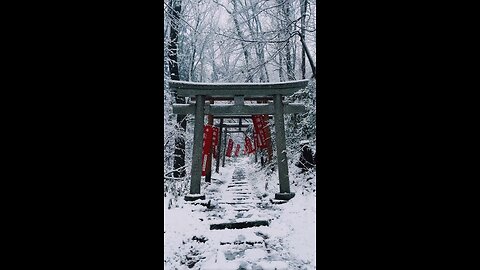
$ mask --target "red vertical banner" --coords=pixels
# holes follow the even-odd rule
[[[252,115],[252,119],[254,126],[254,138],[256,142],[257,146],[260,146],[260,144],[258,140],[259,126],[260,124],[261,126],[261,118],[260,120],[259,115]]]
[[[247,136],[245,136],[245,148],[246,154],[250,154],[255,152],[255,150],[252,145],[251,139]]]
[[[235,155],[237,158],[240,150],[240,145],[238,144],[236,146]]]
[[[211,125],[205,125],[204,127],[203,140],[202,162],[202,176],[205,176],[206,174],[207,157],[210,153],[210,149],[212,144],[213,128]]]
[[[228,144],[226,155],[226,156],[231,157],[232,152],[233,148],[234,141],[233,143],[233,141],[230,137]]]
[[[269,118],[268,115],[263,115],[263,127],[265,135],[265,147],[268,147],[269,141],[271,141],[271,134],[269,122]]]
[[[257,147],[262,149],[267,148],[267,144],[266,142],[269,137],[268,138],[267,129],[269,132],[269,127],[265,121],[264,119],[264,115],[254,115],[253,114],[252,119],[254,123],[254,127],[256,135],[258,136]]]
[[[257,149],[257,145],[255,139],[255,134],[253,134],[254,136],[251,141],[252,145],[253,143],[252,149],[252,153],[255,153]]]
[[[213,158],[217,158],[218,139],[219,129],[218,127],[217,127],[213,127],[212,136],[212,140]]]

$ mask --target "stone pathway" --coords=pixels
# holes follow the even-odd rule
[[[210,230],[208,237],[202,240],[204,245],[208,245],[208,254],[196,254],[197,258],[190,269],[215,270],[286,270],[295,269],[308,270],[313,269],[307,262],[303,262],[291,256],[282,238],[278,236],[278,230],[284,230],[289,228],[274,228],[271,224],[272,220],[278,217],[278,213],[275,209],[277,203],[262,197],[262,192],[255,190],[242,167],[235,167],[231,179],[215,179],[205,188],[205,192],[207,200],[192,202],[191,203],[207,206],[204,210],[208,219],[201,222],[208,222]]]
[[[227,183],[218,182],[225,187],[223,190],[220,185],[215,196],[206,196],[210,198],[221,198],[211,202],[215,210],[211,211],[208,217],[212,234],[209,238],[219,244],[216,256],[206,261],[201,268],[205,270],[231,270],[246,269],[250,270],[283,269],[289,269],[288,264],[273,248],[268,246],[269,240],[268,232],[264,231],[269,228],[272,217],[262,212],[259,207],[264,203],[261,198],[257,197],[255,191],[250,183],[242,168],[236,167],[233,172],[231,181]]]
[[[261,203],[259,199],[254,196],[251,186],[245,178],[244,170],[238,167],[234,170],[231,182],[227,186],[226,190],[222,194],[222,199],[218,203],[222,206],[228,208],[224,205],[230,205],[232,210],[236,212],[235,218],[240,218],[248,216],[250,210],[256,208],[256,204]]]

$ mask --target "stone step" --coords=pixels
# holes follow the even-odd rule
[[[283,204],[289,201],[287,200],[282,200],[274,199],[270,199],[270,202],[273,204]]]
[[[290,270],[288,263],[284,261],[279,261],[263,260],[255,262],[245,262],[240,258],[235,260],[227,261],[223,261],[219,263],[213,262],[210,263],[206,266],[202,267],[202,270],[231,270],[241,269],[264,270]]]
[[[224,196],[223,200],[227,200],[234,199],[240,200],[249,199],[256,200],[257,198],[253,196],[240,196],[233,194],[229,196],[228,197]]]
[[[227,188],[236,187],[250,187],[250,185],[246,184],[230,184],[232,185],[228,185]]]
[[[234,204],[232,205],[245,204],[252,205],[252,207],[254,202],[248,202],[248,201],[246,202],[242,201],[234,202],[224,201],[220,201],[219,204]]]
[[[251,190],[247,189],[228,189],[224,191],[234,194],[238,194],[240,192],[248,192]]]
[[[261,203],[261,201],[257,199],[253,198],[249,198],[241,200],[236,199],[235,201],[234,198],[224,198],[224,199],[217,201],[220,202],[230,202],[235,204],[238,203],[243,203],[247,202],[256,203]]]
[[[236,208],[251,208],[257,206],[253,203],[235,203],[230,205],[233,207]]]
[[[198,200],[194,201],[186,201],[187,204],[195,205],[199,205],[206,206],[208,208],[212,207],[211,206],[211,200]]]
[[[224,223],[210,224],[210,230],[214,230],[233,229],[240,229],[254,227],[265,226],[269,226],[269,221],[267,220],[258,220],[254,221],[244,221],[238,222]]]
[[[259,245],[263,245],[263,241],[235,241],[233,242],[220,242],[220,245],[241,245],[245,244],[252,245],[252,246],[256,244]]]
[[[250,208],[237,208],[233,210],[236,211],[241,212],[244,211],[249,211],[252,209]]]

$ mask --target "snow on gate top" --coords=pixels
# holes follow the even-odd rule
[[[303,80],[272,83],[209,83],[191,82],[168,80],[169,87],[180,96],[187,96],[204,95],[212,97],[232,97],[236,95],[241,95],[249,97],[258,97],[271,96],[276,94],[285,95],[291,95],[300,89],[304,88],[308,85],[309,79]]]

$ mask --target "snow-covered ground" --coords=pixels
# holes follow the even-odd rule
[[[175,207],[168,209],[170,197],[165,197],[164,210],[164,269],[211,269],[226,270],[249,269],[253,270],[280,269],[316,269],[316,193],[315,172],[301,174],[295,166],[289,166],[290,172],[291,191],[296,193],[295,197],[283,204],[272,204],[270,200],[279,189],[277,173],[262,169],[251,161],[253,157],[237,158],[236,162],[228,161],[224,168],[220,167],[220,174],[212,174],[213,182],[208,184],[202,182],[202,190],[215,207],[208,209],[204,206],[193,205],[179,197]],[[255,207],[246,212],[246,217],[238,217],[231,205],[218,203],[231,199],[226,186],[231,184],[233,172],[237,168],[245,173],[246,188],[250,188],[251,196],[256,202]],[[241,220],[270,219],[270,226],[264,226],[240,229],[210,230],[210,224],[221,220]],[[238,244],[224,244],[234,242]]]

